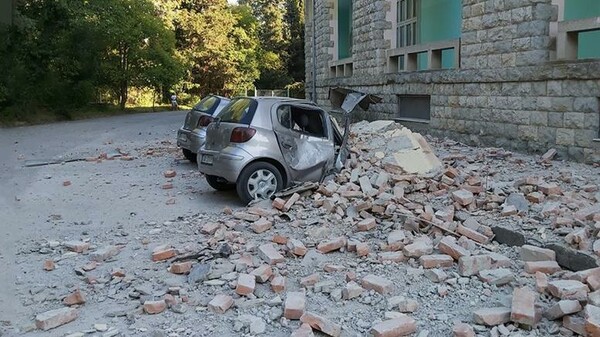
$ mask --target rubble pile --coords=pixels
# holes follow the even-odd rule
[[[63,275],[54,287],[33,287],[21,295],[25,304],[42,307],[31,328],[48,330],[76,320],[80,311],[101,307],[104,320],[87,329],[69,331],[73,337],[95,332],[102,336],[133,335],[172,336],[253,335],[276,336],[430,336],[600,336],[600,238],[600,168],[588,167],[570,171],[570,164],[493,149],[469,148],[454,142],[424,138],[390,121],[354,124],[351,139],[351,155],[346,168],[332,180],[324,182],[315,190],[293,194],[237,210],[226,208],[222,214],[182,218],[162,224],[145,223],[134,233],[88,233],[68,241],[28,242],[19,257],[30,260],[33,253],[39,260],[39,273]]]

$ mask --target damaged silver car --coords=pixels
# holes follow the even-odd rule
[[[197,104],[187,113],[184,124],[178,131],[177,138],[177,146],[181,148],[185,158],[195,163],[197,159],[197,154],[199,150],[204,143],[206,134],[206,128],[230,101],[230,99],[220,96],[212,95],[208,95]]]
[[[297,99],[274,97],[242,97],[234,99],[208,127],[206,133],[206,141],[198,155],[198,168],[205,176],[209,185],[218,190],[236,189],[240,198],[245,204],[257,199],[268,199],[281,189],[303,182],[321,182],[327,174],[341,169],[348,154],[345,145],[348,133],[349,118],[347,113],[345,120],[345,130],[341,130],[330,114],[310,101]],[[342,89],[331,89],[330,98],[333,105],[350,113],[358,103],[364,108],[379,100],[373,96]]]

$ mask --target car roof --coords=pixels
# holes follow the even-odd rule
[[[315,103],[309,100],[303,99],[286,97],[274,96],[259,96],[255,97],[251,96],[241,96],[235,98],[245,98],[252,99],[258,102],[290,102],[299,103],[303,104],[316,105]]]

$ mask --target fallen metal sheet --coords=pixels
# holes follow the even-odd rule
[[[25,161],[24,167],[38,167],[52,165],[56,165],[68,163],[75,162],[85,161],[87,159],[83,158],[74,158],[76,159],[60,160],[29,160]]]

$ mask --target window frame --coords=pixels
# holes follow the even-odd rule
[[[417,45],[418,37],[418,12],[419,0],[396,0],[396,47],[400,48]],[[409,26],[411,33],[409,37],[408,30]]]
[[[309,137],[317,138],[322,139],[328,139],[329,137],[325,112],[321,109],[314,107],[300,105],[288,104],[284,104],[277,106],[275,113],[278,124],[290,131],[296,133],[300,135],[305,135]],[[320,126],[321,124],[322,133],[320,134],[312,133],[307,131],[299,130],[293,127],[294,126],[293,111],[295,109],[309,111],[313,111],[319,115],[321,121]],[[287,108],[284,113],[289,113],[289,121],[290,125],[284,125],[281,121],[280,114],[281,116],[283,108]]]

